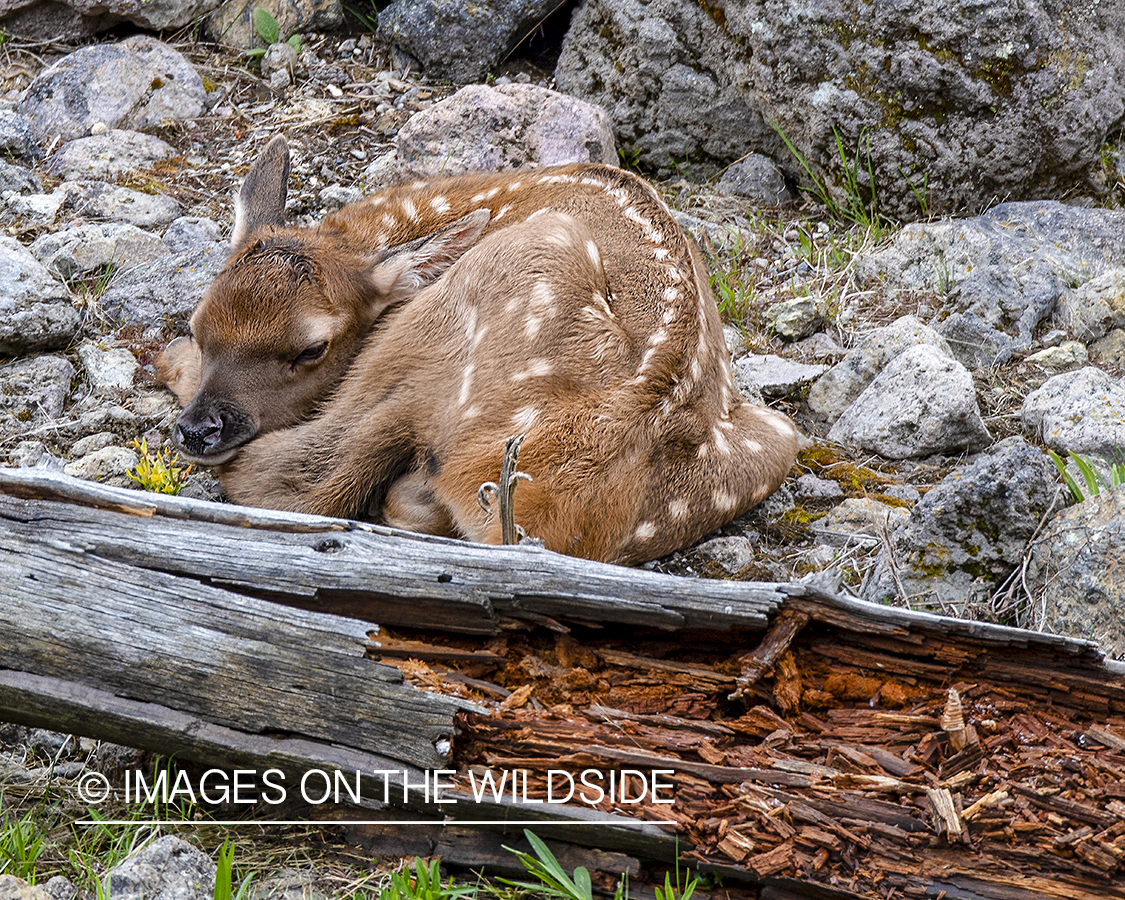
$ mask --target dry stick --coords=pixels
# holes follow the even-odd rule
[[[516,470],[520,447],[525,437],[524,433],[506,439],[499,486],[494,482],[484,482],[478,490],[478,503],[487,513],[492,514],[492,504],[488,495],[496,495],[499,500],[499,511],[503,544],[518,544],[523,530],[514,522],[514,491],[519,480],[532,481],[531,476]]]

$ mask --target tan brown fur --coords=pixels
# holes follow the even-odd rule
[[[312,229],[283,229],[276,209],[252,209],[254,197],[243,197],[232,258],[192,318],[197,343],[172,343],[160,371],[180,398],[199,390],[185,414],[193,428],[214,429],[232,407],[252,434],[232,448],[213,440],[224,488],[236,502],[341,516],[372,514],[394,525],[492,543],[500,541],[499,522],[476,504],[479,484],[497,479],[506,438],[525,432],[519,468],[534,478],[516,490],[515,520],[554,551],[632,564],[685,546],[764,499],[786,475],[795,456],[796,432],[783,415],[744,403],[734,388],[716,307],[697,251],[650,186],[630,174],[602,166],[584,165],[421,183],[390,190],[334,214]],[[303,348],[329,334],[329,352],[312,366],[293,361]]]

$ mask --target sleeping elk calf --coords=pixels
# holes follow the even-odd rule
[[[518,468],[532,477],[514,495],[515,519],[527,532],[561,553],[628,564],[651,559],[687,545],[756,504],[778,488],[796,456],[796,431],[784,416],[743,402],[733,385],[720,321],[699,254],[650,185],[623,171],[598,165],[576,165],[417,183],[385,191],[334,213],[317,226],[303,230],[282,224],[290,157],[284,139],[275,136],[251,168],[237,202],[232,255],[191,318],[191,336],[174,340],[160,360],[160,375],[186,405],[172,438],[185,457],[216,466],[227,494],[234,502],[336,516],[371,515],[393,526],[493,543],[501,541],[499,518],[478,506],[478,487],[497,480],[507,438],[524,434]]]

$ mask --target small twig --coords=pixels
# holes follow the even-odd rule
[[[516,470],[520,447],[525,437],[524,433],[509,438],[506,442],[501,470],[500,485],[493,482],[484,482],[478,490],[478,503],[487,513],[492,514],[492,502],[490,495],[497,496],[499,500],[502,544],[516,544],[525,534],[522,528],[514,523],[514,491],[519,480],[533,481],[530,475]]]

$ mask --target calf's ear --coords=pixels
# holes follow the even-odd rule
[[[176,396],[182,406],[186,406],[198,391],[201,381],[201,355],[197,344],[189,337],[182,336],[173,340],[157,358],[155,364],[158,377]]]
[[[369,280],[381,305],[388,306],[412,295],[434,281],[476,243],[491,217],[487,209],[476,210],[427,236],[385,250],[373,260],[369,274]]]
[[[290,165],[289,153],[285,137],[276,134],[266,145],[254,161],[244,181],[235,204],[235,220],[231,238],[232,252],[240,249],[255,230],[266,225],[284,225],[284,214]]]

